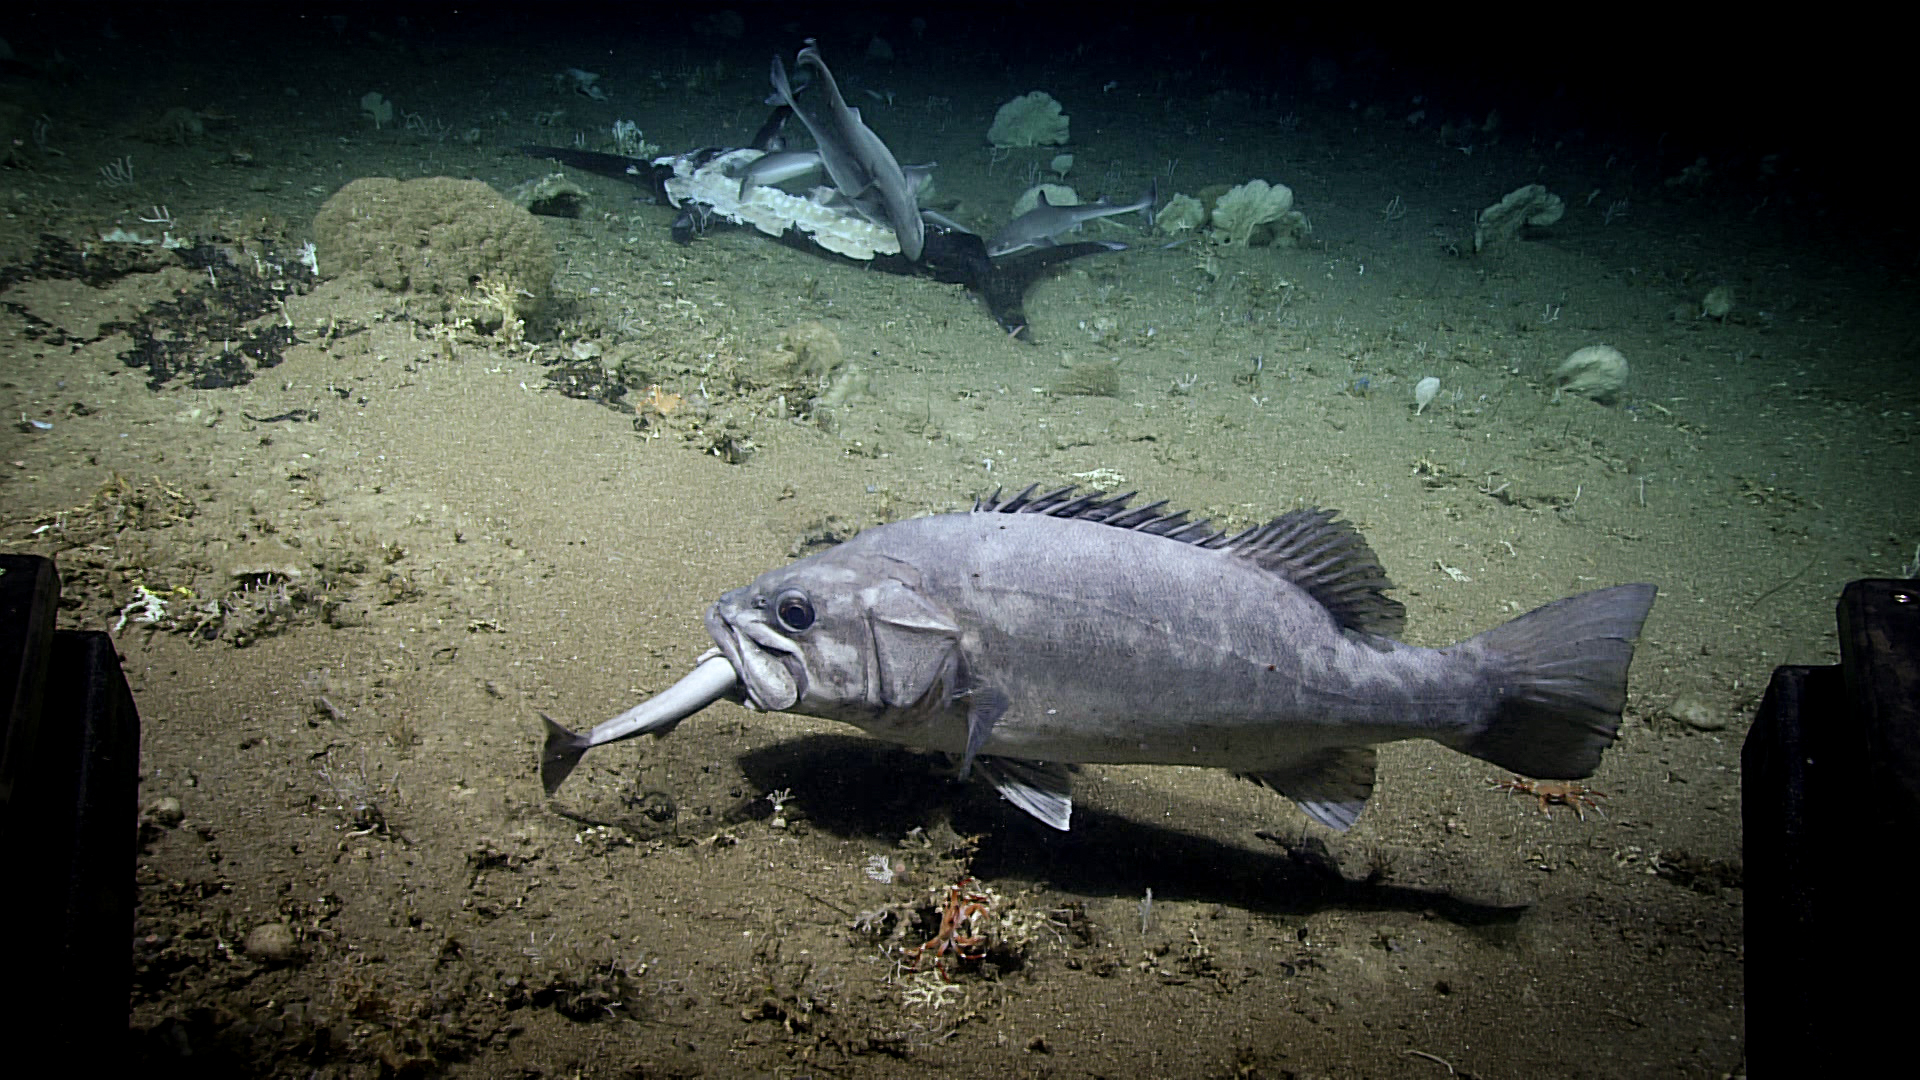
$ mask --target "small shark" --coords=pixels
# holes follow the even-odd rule
[[[727,175],[740,177],[739,199],[745,200],[750,186],[778,186],[792,180],[810,176],[823,168],[822,155],[817,151],[789,150],[768,153],[743,167],[729,168]],[[926,185],[937,166],[936,162],[923,165],[900,166],[910,191],[917,192]],[[845,206],[852,204],[833,188],[824,188],[832,197],[819,200],[825,205]],[[932,212],[921,210],[923,216]]]
[[[836,188],[847,198],[867,207],[867,216],[894,229],[903,256],[910,261],[919,261],[924,247],[924,224],[920,216],[915,191],[891,151],[862,120],[859,110],[848,106],[837,84],[812,41],[796,56],[796,70],[814,66],[827,96],[827,114],[819,117],[800,107],[779,56],[774,57],[770,76],[775,91],[814,136],[823,163]]]
[[[1157,199],[1157,180],[1135,203],[1116,205],[1104,198],[1090,204],[1056,207],[1049,203],[1043,189],[1036,208],[1019,216],[995,233],[988,243],[988,256],[996,258],[1027,249],[1053,246],[1055,236],[1068,232],[1092,220],[1138,211],[1150,218]]]
[[[822,168],[822,156],[818,151],[796,150],[785,150],[768,153],[752,162],[738,173],[741,182],[739,198],[744,199],[749,188],[756,186],[775,186],[788,180],[814,173]]]

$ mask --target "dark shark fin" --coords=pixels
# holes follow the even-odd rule
[[[1068,767],[1062,764],[983,756],[976,759],[981,774],[1004,798],[1050,827],[1062,831],[1069,830],[1072,807],[1072,779]]]
[[[1253,780],[1273,789],[1296,803],[1303,812],[1319,823],[1340,832],[1347,832],[1365,807],[1374,783],[1376,758],[1373,749],[1362,747],[1321,751],[1290,767],[1247,775]]]
[[[546,794],[552,796],[569,775],[592,744],[588,736],[576,733],[560,725],[543,712],[539,714],[546,725],[547,736],[541,757],[540,775]]]

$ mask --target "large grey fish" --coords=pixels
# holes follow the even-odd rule
[[[1194,765],[1232,769],[1283,793],[1321,823],[1344,831],[1361,812],[1374,784],[1376,743],[1423,737],[1514,772],[1545,778],[1584,778],[1596,769],[1620,722],[1634,642],[1657,594],[1652,584],[1621,585],[1559,600],[1460,643],[1435,650],[1396,642],[1405,615],[1367,542],[1332,512],[1302,508],[1230,537],[1159,503],[1129,509],[1130,497],[1028,489],[1003,501],[997,492],[971,510],[885,524],[724,594],[705,618],[717,648],[676,686],[580,736],[548,719],[541,778],[551,794],[591,746],[645,734],[661,734],[718,699],[847,722],[882,740],[957,754],[962,776],[974,765],[1010,800],[1053,827],[1067,829],[1072,802],[1066,764],[1092,762]]]
[[[1048,200],[1044,190],[1039,193],[1037,207],[1016,217],[992,236],[987,245],[988,256],[996,258],[1030,248],[1053,246],[1055,236],[1071,231],[1092,220],[1138,211],[1150,216],[1157,199],[1157,180],[1135,202],[1122,205],[1113,203],[1104,197],[1089,204],[1054,206]]]
[[[827,98],[827,111],[821,116],[799,106],[779,56],[773,58],[770,78],[776,92],[813,135],[826,170],[841,193],[858,204],[875,206],[875,216],[891,226],[898,240],[901,254],[910,261],[918,261],[924,248],[924,228],[915,193],[891,151],[864,122],[858,109],[847,105],[836,82],[811,40],[796,56],[796,71],[814,66]]]

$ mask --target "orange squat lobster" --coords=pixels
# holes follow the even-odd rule
[[[948,897],[942,909],[940,927],[936,936],[923,944],[905,951],[913,957],[913,970],[920,970],[922,959],[930,952],[933,957],[933,967],[946,981],[951,979],[941,960],[950,953],[962,960],[972,961],[984,958],[988,940],[986,935],[961,933],[963,929],[971,929],[973,921],[987,913],[992,898],[964,889],[973,879],[963,878],[948,888]]]
[[[1552,782],[1532,781],[1516,775],[1506,782],[1490,782],[1492,789],[1537,799],[1542,814],[1551,816],[1550,806],[1559,805],[1573,808],[1579,820],[1585,821],[1585,811],[1592,810],[1605,816],[1599,803],[1608,797],[1604,793],[1575,782]]]

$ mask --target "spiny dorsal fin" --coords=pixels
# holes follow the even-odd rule
[[[1392,586],[1367,542],[1351,524],[1337,519],[1338,511],[1301,508],[1278,517],[1265,526],[1243,532],[1216,545],[1291,580],[1325,606],[1346,629],[1395,638],[1405,629],[1405,606],[1383,594]]]
[[[1210,528],[1209,520],[1189,521],[1187,513],[1167,511],[1165,500],[1129,509],[1135,491],[1110,496],[1098,489],[1075,496],[1076,486],[1066,486],[1037,495],[1037,483],[1003,500],[1000,490],[974,503],[973,512],[1037,514],[1091,521],[1229,553],[1287,578],[1321,603],[1345,629],[1371,635],[1396,636],[1405,628],[1404,605],[1384,595],[1392,585],[1366,541],[1349,523],[1337,520],[1338,511],[1305,508],[1288,512],[1264,525],[1231,536]]]

